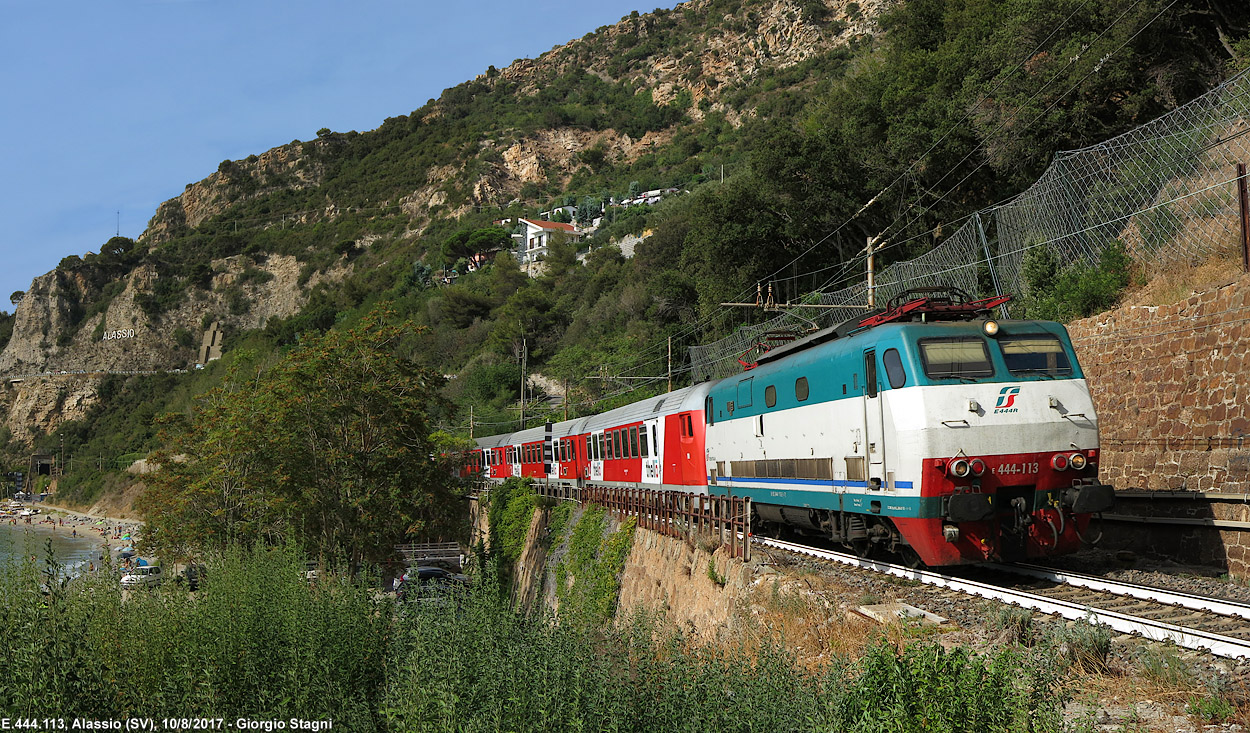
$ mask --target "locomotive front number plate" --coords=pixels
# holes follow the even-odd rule
[[[1026,462],[1022,463],[1008,463],[1000,464],[992,469],[992,473],[1003,475],[1030,474],[1035,474],[1039,472],[1040,468],[1040,464],[1036,462]]]

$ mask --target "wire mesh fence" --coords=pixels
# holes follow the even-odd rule
[[[1029,284],[1023,274],[1029,258],[1047,255],[1065,267],[1087,267],[1097,262],[1108,247],[1119,244],[1135,265],[1149,272],[1225,257],[1239,257],[1241,241],[1236,165],[1250,160],[1250,74],[1250,70],[1162,117],[1102,143],[1078,150],[1060,152],[1035,184],[1005,204],[972,215],[964,225],[923,256],[889,266],[876,277],[876,301],[879,306],[911,287],[952,285],[972,294],[1028,294]],[[819,295],[819,304],[835,308],[789,308],[766,322],[742,327],[724,339],[689,349],[695,382],[731,376],[753,361],[751,356],[768,347],[770,334],[784,332],[802,333],[829,327],[864,314],[868,287],[863,283]]]

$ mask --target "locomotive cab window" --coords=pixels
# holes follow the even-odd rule
[[[885,351],[882,356],[882,359],[890,386],[894,389],[902,388],[906,383],[906,373],[902,363],[901,357],[897,349],[892,348]]]
[[[988,377],[994,375],[985,341],[977,336],[964,338],[948,338],[922,339],[919,343],[923,367],[926,375],[935,379]]]
[[[1014,336],[1003,336],[998,340],[1008,371],[1014,375],[1038,374],[1057,375],[1068,375],[1072,373],[1071,363],[1058,337],[1051,334],[1026,334]]]

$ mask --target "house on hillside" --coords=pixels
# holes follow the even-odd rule
[[[558,234],[567,235],[569,242],[578,243],[581,239],[581,233],[574,225],[570,224],[540,220],[520,219],[519,223],[525,226],[524,232],[513,236],[519,240],[518,256],[522,264],[526,265],[540,261],[546,257],[549,245],[553,237]]]

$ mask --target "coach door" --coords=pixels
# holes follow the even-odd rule
[[[662,473],[661,447],[663,443],[663,421],[659,419],[650,419],[645,421],[640,431],[640,453],[642,457],[642,483],[657,485],[661,483]]]
[[[877,364],[874,350],[864,351],[864,420],[866,449],[865,453],[868,461],[868,489],[894,488],[886,485],[887,469],[885,463],[885,436],[883,428],[883,407],[879,389]]]
[[[595,481],[603,481],[604,471],[604,435],[603,431],[592,432],[589,441],[589,447],[591,451],[588,457],[590,468],[590,480]]]

